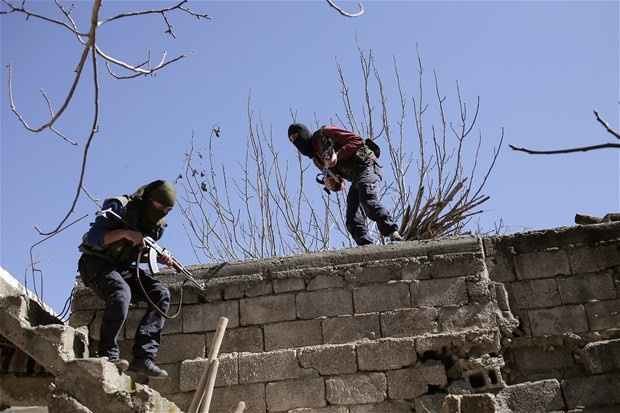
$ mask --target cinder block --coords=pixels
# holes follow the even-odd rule
[[[306,286],[303,278],[292,278],[290,279],[275,279],[272,281],[273,287],[273,292],[277,294],[280,293],[296,291],[305,290]]]
[[[251,327],[242,327],[226,330],[220,348],[220,353],[245,352],[260,352],[264,351],[263,338],[263,332],[261,326],[253,326]],[[215,332],[207,333],[207,351],[209,351],[212,344]]]
[[[373,403],[378,403],[384,401],[387,395],[387,384],[385,375],[381,373],[370,373],[368,374],[361,374],[345,375],[333,377],[326,380],[326,399],[330,404],[343,405]]]
[[[223,293],[224,300],[231,300],[243,298],[245,295],[245,291],[247,288],[247,286],[237,284],[233,284],[228,286],[224,288]]]
[[[234,328],[239,326],[239,312],[238,301],[233,300],[231,301],[218,301],[210,303],[198,304],[184,307],[182,312],[183,322],[183,333],[198,332],[202,332],[215,331],[219,317],[225,317],[229,319],[227,328]]]
[[[448,356],[452,351],[454,347],[453,342],[453,335],[443,334],[436,335],[428,335],[417,337],[415,341],[416,351],[419,358],[426,359],[437,359]]]
[[[567,409],[575,409],[580,406],[588,408],[592,407],[603,406],[620,405],[620,393],[618,390],[618,383],[620,383],[620,374],[605,374],[603,375],[589,376],[564,380],[561,383]]]
[[[387,401],[376,404],[372,404],[350,406],[349,411],[351,413],[411,413],[413,410],[413,404],[408,401]],[[427,411],[421,410],[422,413],[424,413]]]
[[[618,328],[620,325],[620,300],[608,300],[610,301],[590,302],[585,305],[589,325],[591,331],[598,331],[607,329]]]
[[[458,305],[467,303],[468,299],[467,290],[464,277],[458,278],[437,279],[427,280],[423,280],[411,283],[411,290],[412,302],[414,307],[438,307],[451,304]]]
[[[316,378],[312,379],[287,381],[272,383],[268,383],[266,387],[266,398],[268,411],[278,412],[303,407],[310,408],[326,406],[325,393],[325,386],[323,378]]]
[[[531,346],[515,348],[513,350],[515,364],[518,371],[525,376],[529,376],[541,373],[556,372],[562,372],[574,366],[573,354],[571,348],[565,346],[555,345],[552,350],[535,346]]]
[[[327,275],[323,274],[319,274],[310,280],[306,288],[309,291],[324,289],[337,288],[341,288],[345,287],[346,283],[343,277],[339,275],[333,275],[331,274]]]
[[[511,305],[517,310],[525,309],[542,308],[552,307],[561,305],[562,303],[557,283],[556,278],[546,278],[548,279],[517,281],[507,285],[506,286],[510,299]]]
[[[491,329],[489,330],[467,330],[457,335],[452,335],[453,346],[468,354],[472,353],[476,355],[494,353],[501,353],[501,335],[499,329]]]
[[[321,320],[316,319],[312,320],[299,320],[273,324],[264,325],[265,347],[265,351],[275,350],[315,345],[322,344],[322,335]]]
[[[299,350],[297,356],[301,367],[305,368],[316,369],[322,376],[354,373],[358,371],[356,356],[356,349],[354,345],[349,344],[343,345],[327,345],[308,347]]]
[[[205,356],[205,335],[201,334],[173,334],[164,336],[162,338],[159,350],[157,354],[157,359],[158,363],[163,364],[178,362],[189,359],[193,359]]]
[[[488,271],[490,279],[495,282],[506,283],[516,280],[516,273],[513,255],[509,254],[504,255],[499,255],[487,256],[485,261]]]
[[[515,263],[517,279],[522,280],[545,278],[553,277],[557,275],[567,275],[571,273],[568,256],[565,250],[554,248],[538,252],[522,253],[515,256]]]
[[[420,257],[418,258],[412,258],[406,263],[401,267],[401,278],[404,280],[416,280],[431,279],[431,267],[429,261],[426,257]]]
[[[199,358],[191,360],[186,360],[180,363],[179,372],[180,390],[184,392],[196,390],[203,373],[208,363],[208,358]],[[237,355],[225,354],[218,355],[219,365],[215,383],[215,387],[229,386],[239,384],[238,379],[238,359]]]
[[[343,316],[325,319],[322,323],[323,335],[323,342],[327,344],[338,344],[352,342],[366,338],[371,339],[377,339],[381,337],[381,330],[379,314],[366,314],[364,315]]]
[[[620,246],[617,244],[610,244],[606,245],[589,245],[575,248],[568,250],[568,256],[573,274],[588,273],[605,270],[614,266],[620,265]]]
[[[569,306],[554,307],[547,309],[533,310],[527,311],[531,325],[533,335],[537,337],[545,335],[560,335],[567,332],[574,332],[576,333],[588,331],[588,323],[586,318],[585,309],[582,305],[573,305]]]
[[[495,310],[492,304],[471,304],[458,307],[456,306],[447,306],[443,307],[439,310],[438,317],[439,327],[442,332],[455,332],[472,329],[491,329],[497,326]]]
[[[351,291],[344,289],[329,289],[298,293],[296,298],[297,312],[297,316],[302,319],[311,319],[319,317],[327,317],[339,315],[347,315],[353,313],[353,308],[352,295]]]
[[[463,253],[453,253],[433,256],[430,263],[431,267],[431,274],[432,278],[442,278],[459,277],[471,275],[477,275],[486,271],[486,266],[481,252],[467,252]]]
[[[374,283],[386,283],[392,280],[398,280],[401,278],[400,273],[400,264],[393,260],[386,259],[381,261],[368,261],[364,263],[348,266],[344,278],[349,283],[359,283],[363,284]]]
[[[431,333],[437,333],[439,329],[437,321],[438,313],[437,309],[432,308],[417,308],[394,311],[381,314],[381,330],[384,337],[409,337]]]
[[[529,382],[506,387],[499,392],[496,397],[496,401],[499,408],[499,413],[529,413],[537,411],[543,412],[564,411],[565,407],[560,384],[556,379],[533,382]]]
[[[245,291],[245,297],[255,297],[268,295],[273,293],[272,285],[271,281],[267,280],[263,280],[256,283],[251,287]]]
[[[353,290],[353,301],[356,314],[388,311],[411,307],[410,288],[408,282],[393,282],[385,284],[378,284],[362,286]]]
[[[461,396],[461,413],[495,413],[496,411],[495,397],[491,394],[486,393],[484,394],[466,394]]]
[[[295,296],[291,294],[286,294],[282,295],[266,296],[261,297],[240,299],[240,324],[244,326],[262,324],[283,321],[287,321],[296,319],[295,301]]]
[[[429,386],[437,386],[441,389],[447,385],[447,378],[444,364],[438,361],[427,361],[410,368],[386,372],[389,394],[389,398],[397,400],[402,399],[413,399],[428,393]]]
[[[260,383],[256,384],[251,384],[234,386],[220,387],[214,389],[213,397],[211,402],[210,411],[220,413],[234,413],[239,401],[244,401],[246,406],[245,412],[266,412],[265,384]]]
[[[611,373],[620,372],[620,339],[613,340],[601,341],[588,343],[581,351],[582,359],[588,371],[592,374]]]
[[[239,381],[241,384],[306,378],[317,377],[318,373],[314,370],[301,368],[297,359],[295,350],[280,350],[266,353],[239,353]]]
[[[357,345],[357,354],[359,371],[381,371],[398,369],[412,365],[416,362],[417,358],[415,347],[415,339],[410,338],[400,339],[393,339],[389,338],[368,342],[362,342]]]
[[[558,285],[563,304],[584,304],[593,300],[605,300],[618,298],[611,270],[603,272],[563,277],[558,278]]]

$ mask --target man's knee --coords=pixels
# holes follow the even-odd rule
[[[160,283],[156,283],[153,287],[150,294],[151,294],[154,300],[158,305],[158,307],[168,309],[170,302],[170,292],[168,288],[164,285]]]

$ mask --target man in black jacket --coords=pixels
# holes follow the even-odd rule
[[[143,186],[130,196],[122,196],[105,199],[102,210],[110,209],[138,231],[128,228],[120,222],[101,216],[97,217],[89,230],[84,236],[80,249],[83,253],[77,265],[83,282],[106,302],[101,324],[98,357],[106,357],[123,372],[128,368],[153,378],[167,378],[167,372],[155,364],[156,355],[158,350],[165,319],[161,312],[166,313],[170,304],[170,294],[168,289],[157,280],[137,267],[136,259],[144,246],[143,236],[149,236],[156,240],[161,237],[167,224],[164,218],[174,205],[176,198],[176,191],[173,185],[165,181],[159,180]],[[132,349],[133,357],[131,364],[121,358],[117,340],[128,314],[129,307],[131,300],[144,300],[143,294],[136,278],[137,269],[140,274],[140,280],[151,301],[158,307],[159,311],[149,305],[137,328]],[[159,258],[160,263],[170,266],[172,262],[169,256],[165,255]]]

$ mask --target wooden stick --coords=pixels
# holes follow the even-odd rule
[[[209,411],[211,401],[214,387],[216,379],[217,372],[219,365],[219,361],[216,357],[214,360],[209,363],[208,372],[207,388],[205,394],[204,398],[201,403],[199,413],[208,413]]]
[[[204,370],[191,403],[188,413],[197,413],[204,395],[207,388],[207,384],[209,373],[210,363],[217,357],[228,321],[228,319],[224,317],[220,317],[217,325],[216,332],[209,350],[208,358],[208,362]]]

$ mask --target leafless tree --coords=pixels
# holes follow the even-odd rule
[[[19,109],[13,92],[13,65],[8,65],[8,95],[11,109],[25,129],[33,133],[43,133],[49,130],[71,146],[82,146],[82,159],[74,194],[67,213],[52,230],[43,231],[35,224],[35,229],[44,238],[32,246],[31,253],[33,248],[52,237],[77,221],[65,225],[74,212],[78,201],[83,193],[97,204],[97,200],[85,189],[85,173],[91,145],[99,128],[100,101],[99,64],[104,61],[106,70],[114,79],[129,79],[141,76],[153,75],[159,70],[192,54],[188,52],[170,59],[165,51],[157,62],[151,59],[150,51],[140,64],[133,65],[106,52],[104,47],[98,40],[97,34],[111,23],[115,21],[152,15],[161,17],[166,28],[165,33],[176,39],[171,19],[173,14],[183,13],[194,17],[198,20],[211,19],[209,15],[192,11],[187,4],[190,0],[181,0],[171,1],[169,7],[123,13],[101,19],[100,13],[103,0],[93,0],[90,18],[87,22],[79,23],[74,17],[75,3],[68,7],[64,6],[60,0],[53,0],[62,17],[57,18],[34,11],[25,0],[18,1],[2,0],[5,6],[0,15],[19,15],[53,24],[69,31],[82,47],[77,66],[74,71],[71,85],[60,105],[51,101],[45,91],[41,89],[42,96],[49,113],[49,118],[40,125],[34,125],[27,120],[28,116]],[[92,118],[84,142],[73,141],[55,126],[65,111],[72,103],[74,95],[80,83],[91,83],[83,86],[93,89]],[[331,0],[327,0],[328,4],[345,16],[354,17],[361,15],[364,11],[361,3],[359,13],[346,13]],[[42,273],[35,266],[42,261],[38,258],[31,258],[30,268],[34,281],[36,272]],[[92,69],[92,78],[86,79],[85,70],[89,65]]]
[[[84,189],[84,182],[85,170],[90,147],[98,129],[99,107],[99,85],[98,58],[104,61],[108,72],[116,78],[123,79],[146,75],[151,75],[168,65],[186,57],[192,53],[186,53],[169,60],[164,52],[159,64],[153,65],[150,55],[141,65],[131,65],[104,52],[96,37],[99,30],[108,23],[122,19],[148,15],[161,15],[167,28],[166,33],[176,38],[168,14],[175,12],[182,12],[187,13],[199,19],[209,19],[209,15],[193,12],[186,6],[187,0],[182,0],[171,7],[120,14],[100,20],[100,11],[103,0],[93,0],[91,16],[87,30],[80,29],[72,15],[75,5],[67,9],[58,0],[54,2],[64,17],[63,21],[42,14],[36,13],[27,8],[24,0],[18,6],[7,0],[2,0],[9,9],[0,14],[24,14],[28,19],[34,18],[58,25],[71,32],[83,47],[71,86],[63,101],[55,111],[54,106],[42,90],[43,97],[48,107],[50,114],[49,120],[39,126],[31,126],[26,120],[24,115],[18,110],[13,97],[12,82],[12,65],[9,63],[9,97],[11,109],[25,128],[34,133],[39,133],[49,129],[53,132],[72,145],[77,145],[54,127],[56,123],[70,104],[81,79],[88,60],[92,68],[92,82],[91,86],[94,93],[92,122],[83,150],[83,159],[74,197],[68,212],[54,229],[44,232],[35,227],[40,235],[47,236],[57,233],[75,210],[76,205],[81,193]],[[125,70],[127,75],[117,75],[112,70],[112,66]]]
[[[265,127],[261,118],[255,120],[248,100],[248,137],[244,160],[239,160],[238,174],[231,175],[224,165],[215,163],[212,143],[220,129],[215,126],[206,146],[197,149],[193,135],[187,152],[183,170],[176,181],[184,189],[180,207],[186,219],[187,232],[198,260],[205,256],[210,259],[227,261],[330,249],[336,246],[351,246],[352,242],[344,223],[345,193],[339,192],[330,195],[308,186],[303,173],[310,165],[299,156],[293,167],[283,162],[274,144],[271,130]],[[481,205],[489,199],[482,190],[497,159],[503,139],[503,129],[496,147],[492,149],[490,164],[484,169],[481,178],[477,178],[479,155],[484,146],[481,132],[475,139],[472,132],[478,116],[480,101],[476,101],[473,113],[469,113],[457,82],[456,89],[457,122],[448,122],[447,98],[441,94],[438,76],[434,74],[434,91],[437,111],[428,131],[426,118],[430,105],[425,102],[422,61],[418,53],[419,77],[417,96],[409,100],[402,86],[397,63],[394,58],[394,85],[399,99],[395,123],[392,119],[384,84],[371,52],[365,53],[358,48],[363,81],[355,83],[362,92],[362,102],[355,102],[341,65],[337,63],[344,114],[335,116],[339,123],[366,138],[374,139],[385,148],[393,179],[385,179],[381,196],[392,198],[393,216],[402,221],[401,232],[407,239],[426,239],[461,233],[471,217],[482,212]],[[412,178],[417,185],[412,189],[408,183]],[[322,124],[315,118],[315,127]],[[291,117],[294,123],[296,115],[292,112]],[[413,124],[408,118],[413,113]]]
[[[530,154],[562,154],[578,152],[585,152],[593,150],[612,148],[620,149],[620,143],[615,143],[611,142],[609,143],[605,143],[581,147],[563,149],[553,150],[533,150],[512,145],[508,146],[514,150],[524,152]],[[608,122],[601,118],[601,117],[595,109],[594,112],[596,119],[606,130],[609,133],[617,139],[620,139],[620,133],[611,128]]]
[[[75,192],[68,212],[52,230],[42,231],[35,224],[35,228],[44,238],[32,246],[30,250],[31,261],[29,266],[35,290],[39,298],[43,300],[43,275],[36,265],[42,261],[33,257],[33,249],[40,244],[77,222],[77,220],[65,225],[67,221],[74,212],[77,203],[82,193],[86,193],[88,197],[97,202],[87,191],[84,184],[86,167],[90,148],[99,127],[100,104],[99,99],[99,62],[103,61],[110,75],[117,79],[127,79],[139,76],[152,75],[166,66],[190,55],[191,53],[185,53],[169,60],[165,52],[157,65],[152,63],[150,53],[145,61],[138,65],[131,65],[103,51],[103,47],[97,40],[97,34],[107,24],[118,20],[149,15],[158,15],[162,17],[166,28],[166,33],[176,39],[170,19],[172,13],[186,13],[198,19],[211,19],[208,15],[194,12],[187,7],[188,0],[179,1],[169,7],[120,14],[100,20],[101,0],[93,0],[90,19],[82,29],[72,16],[75,5],[66,8],[59,0],[55,0],[55,4],[61,13],[62,20],[32,11],[23,0],[20,3],[2,0],[8,9],[0,12],[4,15],[18,14],[26,16],[26,19],[38,19],[62,27],[72,33],[82,49],[71,85],[60,105],[53,104],[43,90],[40,90],[49,111],[49,119],[39,126],[33,126],[26,120],[26,116],[18,109],[14,99],[12,81],[13,69],[10,63],[8,68],[9,84],[8,90],[11,109],[26,130],[35,133],[41,133],[50,130],[71,145],[77,146],[78,142],[71,140],[54,126],[71,104],[75,93],[88,65],[93,69],[89,87],[93,90],[93,111],[91,124],[85,142],[80,142],[83,146],[81,166]],[[124,71],[125,75],[119,75],[113,71],[113,67]],[[40,293],[36,287],[36,274],[39,274]],[[24,282],[27,286],[27,276]]]

